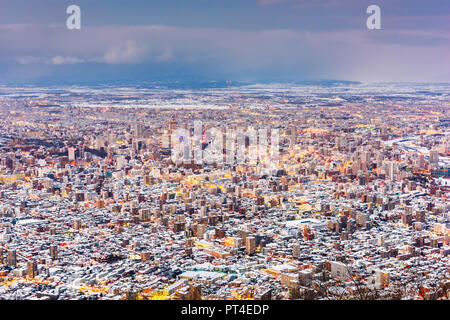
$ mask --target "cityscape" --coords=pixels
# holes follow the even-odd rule
[[[0,305],[19,318],[22,311],[37,316],[92,316],[91,307],[104,319],[124,312],[151,318],[160,313],[166,319],[273,319],[307,317],[307,310],[317,318],[370,315],[381,319],[390,314],[385,306],[394,305],[401,317],[417,316],[414,307],[424,310],[426,304],[444,306],[450,299],[450,6],[449,0],[244,0],[38,0],[0,0]]]
[[[242,83],[230,81],[205,82],[200,85],[154,81],[136,85],[104,84],[54,86],[0,85],[0,299],[11,300],[446,300],[450,298],[450,222],[448,198],[450,194],[450,86],[446,84],[375,83],[335,81],[315,81],[299,83]],[[175,161],[174,152],[180,144],[184,161]],[[205,156],[214,146],[216,158],[209,162]],[[242,141],[231,134],[235,130],[242,134]],[[221,140],[212,134],[210,130],[219,130]],[[267,133],[252,138],[251,131]],[[263,155],[276,155],[267,162]],[[183,128],[184,136],[176,135]]]

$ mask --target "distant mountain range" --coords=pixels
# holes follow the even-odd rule
[[[347,85],[354,85],[361,84],[361,82],[354,81],[334,80],[313,80],[291,81],[280,81],[276,80],[272,81],[268,80],[264,81],[247,82],[243,82],[228,80],[188,80],[173,80],[151,81],[130,80],[104,81],[88,81],[84,82],[76,81],[47,81],[45,80],[37,82],[4,84],[9,85],[25,87],[39,87],[46,86],[53,87],[76,86],[105,87],[125,87],[130,86],[136,88],[156,88],[179,89],[200,89],[219,88],[238,87],[259,84],[279,84],[302,85],[334,86]]]

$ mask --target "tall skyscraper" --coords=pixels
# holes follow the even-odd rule
[[[143,137],[143,134],[144,130],[142,124],[137,123],[135,126],[135,137],[138,138],[138,139]]]
[[[246,240],[246,251],[248,255],[255,253],[256,249],[256,241],[255,237],[247,237]]]
[[[9,250],[8,253],[7,258],[7,262],[8,266],[15,267],[16,267],[17,263],[17,255],[16,250]]]
[[[299,258],[297,257],[299,257],[301,252],[300,245],[297,243],[293,245],[293,257]]]
[[[75,154],[76,148],[72,147],[69,147],[68,149],[68,153],[69,161],[74,161],[76,157],[75,158]]]
[[[433,166],[437,166],[439,162],[439,154],[438,150],[434,149],[436,150],[431,150],[430,153],[430,162]]]
[[[26,273],[28,278],[32,278],[36,277],[37,273],[37,265],[36,261],[28,261],[27,264],[27,271]]]
[[[418,161],[419,170],[420,169],[424,169],[425,167],[425,161],[424,156],[423,154],[419,154]]]
[[[56,260],[58,259],[58,246],[56,245],[51,245],[50,248],[50,255],[51,259]]]
[[[296,144],[297,140],[297,128],[295,127],[291,127],[290,130],[290,145],[292,146]]]

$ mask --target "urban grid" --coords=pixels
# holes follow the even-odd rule
[[[397,300],[403,299],[440,300],[450,298],[449,260],[450,210],[450,150],[449,85],[333,83],[280,84],[241,84],[228,81],[201,88],[155,83],[137,86],[101,85],[56,87],[0,86],[0,299],[73,300]],[[232,161],[195,161],[192,148],[184,147],[184,162],[174,162],[173,149],[183,141],[172,134],[181,128],[194,138],[194,122],[201,123],[200,154],[206,153],[214,143],[209,129],[219,129],[225,138],[230,131],[268,130],[269,136],[259,137],[259,155],[273,132],[278,132],[276,161],[266,162],[259,158],[237,158],[224,138],[219,154],[224,159],[232,154]],[[254,143],[246,136],[239,147],[247,156]]]

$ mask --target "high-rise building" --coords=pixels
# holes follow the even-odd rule
[[[394,179],[396,172],[396,163],[393,161],[387,161],[386,163],[385,161],[385,166],[386,178],[391,179],[389,180],[394,180]]]
[[[379,235],[377,239],[377,244],[380,246],[384,246],[385,244],[385,239],[384,235]]]
[[[16,250],[9,250],[8,253],[7,258],[7,262],[8,266],[15,267],[16,267],[17,263],[17,255]]]
[[[300,247],[301,246],[297,243],[293,245],[293,257],[299,258],[297,257],[299,257],[301,252]]]
[[[127,163],[127,160],[124,155],[121,155],[117,157],[116,164],[116,168],[119,170],[123,169]]]
[[[26,273],[28,278],[34,278],[37,274],[37,265],[36,261],[28,261],[27,264],[27,271]]]
[[[433,166],[437,166],[439,162],[439,154],[438,150],[434,149],[436,150],[431,150],[430,153],[430,162]]]
[[[296,127],[291,127],[290,130],[290,145],[292,146],[296,144],[297,140],[297,131]]]
[[[73,224],[73,228],[77,230],[80,230],[82,225],[81,220],[82,219],[76,218],[78,219],[74,219]]]
[[[251,254],[255,253],[256,249],[256,241],[255,237],[248,236],[250,237],[246,237],[246,250],[247,254],[251,255]]]
[[[419,154],[418,161],[419,170],[420,169],[424,169],[425,165],[425,161],[424,156],[423,154]]]
[[[50,245],[50,255],[51,259],[56,260],[58,259],[58,246],[56,245]]]
[[[69,147],[68,149],[68,153],[69,161],[74,161],[76,159],[75,154],[76,148],[72,147]]]
[[[144,129],[143,128],[142,124],[139,124],[139,123],[135,125],[135,137],[138,138],[142,138],[143,136]]]

